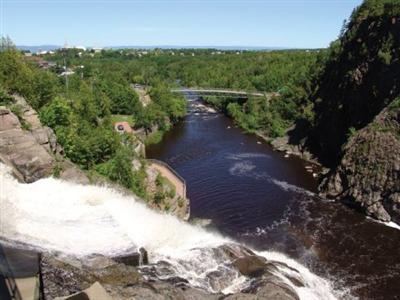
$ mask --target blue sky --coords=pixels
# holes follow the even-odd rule
[[[101,46],[134,45],[140,46],[151,45],[208,46],[214,45],[223,46],[251,46],[313,48],[328,46],[338,35],[344,19],[348,18],[354,8],[360,4],[362,0],[210,0],[62,0],[0,0],[1,18],[1,34],[10,36],[17,45],[37,45],[50,44],[63,45],[66,40],[70,45]]]

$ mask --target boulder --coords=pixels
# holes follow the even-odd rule
[[[129,266],[138,266],[149,263],[148,262],[148,256],[147,251],[143,248],[138,249],[140,250],[134,249],[126,254],[119,255],[113,257],[113,260],[117,262],[122,263]]]
[[[300,299],[295,290],[283,283],[275,280],[266,280],[259,283],[259,287],[257,289],[254,293],[238,293],[227,296],[225,299],[234,300],[261,300],[265,299],[272,300],[298,300]]]
[[[75,293],[78,293],[88,288],[97,281],[107,289],[118,289],[139,283],[140,275],[136,268],[118,263],[109,258],[99,255],[95,255],[89,258],[82,260],[75,258],[53,256],[49,254],[44,254],[41,259],[40,266],[43,289],[45,299],[53,299],[57,297],[65,297]]]
[[[298,300],[299,298],[294,288],[285,282],[280,276],[276,275],[278,271],[283,274],[294,286],[303,287],[304,284],[298,273],[298,271],[281,262],[270,261],[263,257],[256,254],[248,248],[239,244],[226,244],[216,249],[216,251],[220,251],[224,255],[231,261],[233,265],[242,275],[253,278],[250,286],[239,293],[231,294],[225,299],[241,299],[239,300],[252,299]]]
[[[263,257],[262,257],[255,255],[247,255],[249,256],[240,257],[234,260],[232,264],[243,275],[253,277],[262,275],[265,269],[267,260]]]
[[[111,296],[110,296],[101,284],[97,282],[94,283],[94,284],[87,289],[83,291],[64,297],[57,297],[53,300],[112,300]]]
[[[81,170],[68,160],[64,159],[60,165],[60,172],[58,176],[60,179],[80,184],[88,184],[91,182],[90,181],[87,175]]]

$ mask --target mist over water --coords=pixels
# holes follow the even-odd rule
[[[43,179],[31,184],[18,183],[10,174],[6,165],[0,164],[1,197],[0,201],[1,209],[0,238],[9,245],[33,249],[44,252],[54,252],[83,258],[94,253],[110,256],[126,253],[137,247],[144,247],[149,253],[150,263],[157,266],[157,262],[168,262],[173,276],[179,276],[188,280],[191,285],[213,292],[220,292],[211,286],[208,279],[209,274],[216,271],[221,273],[221,280],[229,280],[222,284],[224,292],[236,292],[249,284],[249,279],[239,274],[223,256],[216,255],[213,249],[224,244],[232,243],[232,240],[181,221],[172,216],[153,211],[133,197],[124,196],[109,188],[94,186],[84,186],[51,178]],[[258,253],[269,259],[286,263],[290,268],[282,267],[276,274],[295,289],[303,299],[334,299],[329,282],[313,274],[305,267],[279,253],[264,251]],[[291,268],[298,270],[297,276],[306,284],[301,288],[295,286],[285,276],[292,272]]]

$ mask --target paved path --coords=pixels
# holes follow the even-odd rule
[[[160,172],[162,176],[166,177],[171,183],[175,186],[177,194],[184,199],[186,198],[186,184],[184,180],[164,162],[153,160],[149,160],[151,164],[151,166]]]

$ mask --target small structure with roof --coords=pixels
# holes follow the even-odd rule
[[[129,133],[129,134],[133,133],[133,129],[132,128],[129,124],[128,122],[124,121],[122,122],[116,122],[114,125],[115,130],[120,133]]]

